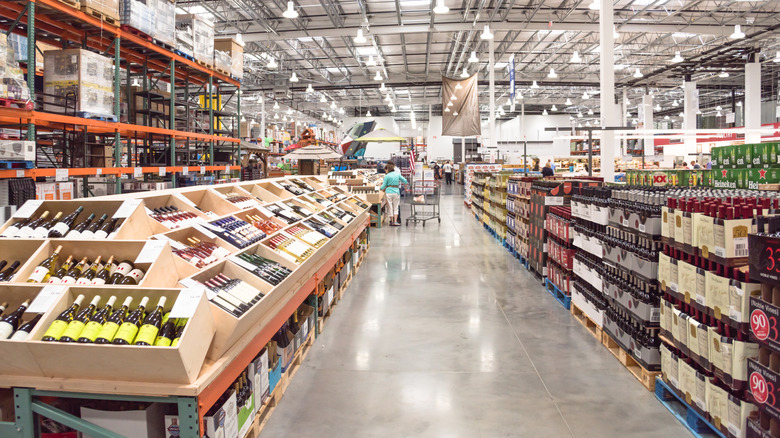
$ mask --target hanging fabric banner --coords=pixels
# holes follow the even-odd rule
[[[479,111],[477,73],[466,79],[459,80],[442,77],[442,135],[464,137],[481,135],[481,129]]]

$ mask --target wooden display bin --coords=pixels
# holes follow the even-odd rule
[[[269,220],[274,223],[281,227],[285,227],[289,225],[285,221],[281,220],[275,216],[266,214],[255,208],[252,208],[235,213],[233,216],[246,222],[252,222],[246,218],[249,216],[259,216],[265,220]]]
[[[235,254],[239,249],[212,233],[208,230],[200,227],[189,227],[172,231],[156,237],[167,238],[188,246],[187,239],[193,237],[203,242],[213,243],[220,247],[230,252],[230,254]],[[195,272],[187,272],[186,276],[194,275],[198,268],[193,264],[174,254],[174,258],[179,260],[195,269]],[[223,259],[219,259],[211,264],[216,263]],[[209,232],[208,236],[204,231]]]
[[[238,186],[213,186],[211,189],[223,196],[228,194],[233,193],[239,196],[251,198],[251,201],[246,201],[247,204],[251,203],[255,204],[252,206],[259,206],[263,204],[249,192]],[[249,206],[240,206],[231,202],[223,197],[224,200],[231,204],[234,208],[241,210],[241,209],[252,208]]]
[[[3,269],[8,268],[15,260],[21,263],[12,279],[15,283],[19,278],[19,273],[31,256],[37,252],[44,243],[44,240],[36,239],[0,239],[0,246],[4,255],[0,256],[0,260],[6,260],[7,264]],[[6,284],[9,282],[0,282],[0,284]],[[26,281],[28,277],[25,277],[22,282]]]
[[[323,181],[316,177],[308,176],[304,176],[306,177],[302,177],[296,178],[303,181],[316,190],[314,191],[320,190],[326,187],[327,183]]]
[[[270,251],[274,254],[285,259],[287,261],[295,266],[298,266],[304,263],[313,257],[314,257],[314,253],[300,263],[293,261],[293,256],[289,255],[290,259],[285,258],[287,257],[286,253],[283,255],[281,250],[276,250],[271,248],[271,238],[281,233],[277,233],[275,235],[269,236],[260,242]],[[313,246],[290,234],[285,232],[286,233],[282,233],[286,237],[292,239],[304,245],[313,251],[317,250]],[[301,225],[300,221],[290,225]]]
[[[154,241],[122,241],[68,240],[47,240],[28,258],[26,263],[21,266],[11,283],[25,283],[35,268],[44,260],[52,254],[57,245],[61,245],[60,260],[64,260],[71,254],[78,260],[87,256],[91,262],[99,255],[104,260],[113,255],[117,261],[128,260],[133,261],[136,267],[142,269],[145,274],[138,286],[109,286],[118,288],[135,287],[174,287],[177,283],[179,278],[179,272],[171,268],[174,264],[174,257],[168,243],[164,243],[160,252],[156,255],[153,263],[146,262],[136,263],[137,258],[147,244]]]
[[[183,192],[178,195],[194,204],[204,212],[211,212],[218,216],[224,216],[240,210],[241,209],[228,201],[218,194],[209,189],[205,188],[201,190]],[[209,217],[206,213],[204,216]]]
[[[270,203],[279,201],[285,199],[278,196],[267,190],[258,184],[248,184],[240,186],[240,187],[261,201],[266,203]]]
[[[44,376],[43,372],[37,363],[32,353],[29,349],[27,341],[14,341],[5,339],[0,341],[0,357],[4,358],[0,362],[0,375],[29,376]],[[17,285],[4,285],[0,286],[0,300],[8,303],[9,312],[14,310],[26,300],[34,300],[43,287],[41,284],[19,284]],[[27,323],[35,315],[31,313],[24,313],[22,320]],[[43,322],[39,321],[34,330],[41,326]]]
[[[261,182],[256,185],[260,188],[270,193],[279,199],[284,200],[291,199],[295,197],[295,195],[285,189],[277,182],[271,180],[267,182]]]
[[[64,216],[73,212],[80,206],[84,209],[75,222],[85,220],[90,214],[95,214],[95,221],[104,214],[108,216],[107,220],[112,219],[116,213],[126,217],[120,219],[119,229],[113,240],[143,239],[153,234],[140,202],[132,200],[123,201],[119,200],[80,199],[64,201],[28,201],[29,205],[41,204],[30,212],[30,217],[37,217],[45,211],[49,211],[49,218],[53,218],[56,213],[61,211]],[[0,229],[0,233],[13,224],[23,219],[14,217],[8,220]],[[25,208],[24,205],[19,211]]]
[[[162,194],[160,195],[143,197],[143,202],[145,207],[151,210],[164,207],[172,206],[181,211],[192,213],[206,220],[208,216],[196,209],[191,202],[187,202],[182,198],[173,194]],[[165,233],[170,231],[166,226],[151,217],[147,213],[147,222],[148,222],[153,234]]]
[[[306,195],[302,195],[290,201],[289,202],[312,211],[316,213],[325,209],[325,207],[319,203],[313,198]]]
[[[215,330],[215,326],[205,294],[201,296],[193,315],[187,323],[179,343],[176,347],[121,345],[110,345],[46,342],[40,341],[53,320],[72,303],[79,294],[85,295],[84,303],[88,302],[96,295],[101,295],[100,306],[104,305],[111,295],[115,295],[119,304],[130,295],[134,298],[130,308],[135,309],[144,295],[149,297],[149,308],[153,308],[162,296],[167,297],[166,310],[170,310],[180,292],[175,289],[125,289],[98,287],[73,287],[69,288],[34,328],[29,340],[25,342],[40,368],[44,376],[55,378],[93,379],[111,381],[117,381],[188,384],[194,382],[200,371]]]

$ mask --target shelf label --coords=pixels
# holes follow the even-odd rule
[[[21,178],[25,176],[25,171],[23,170],[17,170],[16,172],[16,176],[19,178]]]
[[[67,286],[55,285],[46,285],[39,293],[26,310],[26,313],[44,313],[49,310],[56,300],[60,298],[67,288]]]
[[[103,172],[102,168],[97,168],[96,171],[96,175],[102,175],[103,173]]]
[[[56,169],[55,172],[55,181],[67,181],[68,179],[69,173],[69,169],[65,168],[66,169]]]
[[[209,238],[217,238],[217,235],[213,233],[209,230],[204,227],[200,224],[195,224],[194,223],[193,228],[197,230]]]
[[[201,174],[205,174],[206,172],[206,166],[200,166],[200,172]]]
[[[165,176],[167,175],[167,171],[165,167],[159,167],[158,170],[158,176]]]
[[[182,175],[188,175],[189,171],[188,167],[186,166],[185,165],[182,169]]]
[[[113,218],[121,218],[121,219],[129,217],[138,207],[142,201],[141,199],[131,199],[129,200],[125,200],[116,211],[113,216]]]
[[[134,262],[135,264],[144,263],[153,263],[159,256],[163,248],[166,246],[167,242],[165,241],[153,240],[148,240],[145,244],[141,251],[138,255]]]
[[[230,166],[231,165],[226,165],[225,168],[225,172],[229,172],[228,173],[231,171]]]
[[[44,201],[42,200],[27,200],[24,205],[14,213],[13,217],[16,218],[24,218],[24,219],[28,218],[41,206]]]
[[[201,299],[204,293],[205,289],[202,285],[198,285],[198,287],[188,287],[180,291],[179,294],[170,311],[169,318],[191,318],[194,314]]]
[[[133,172],[134,179],[135,178],[141,178],[143,175],[143,171],[142,167],[134,167]]]

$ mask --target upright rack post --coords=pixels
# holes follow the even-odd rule
[[[214,115],[214,102],[215,98],[213,88],[213,75],[210,75],[208,84],[209,88],[208,90],[209,100],[209,121],[210,119],[209,134],[214,136],[214,126],[215,122]],[[210,139],[209,144],[209,165],[214,166],[214,141]]]
[[[35,1],[30,1],[27,5],[28,20],[27,27],[27,43],[28,47],[27,72],[27,83],[29,90],[29,97],[35,106],[35,83],[36,59],[35,52],[36,48],[35,35]],[[36,128],[33,122],[29,122],[27,129],[27,141],[35,141],[36,133]]]
[[[175,59],[171,59],[170,65],[171,79],[170,83],[169,110],[169,127],[172,131],[176,129],[175,122],[175,109],[174,105],[175,99],[175,82],[176,78],[175,65]],[[172,135],[169,140],[171,160],[171,166],[176,166],[176,138]],[[175,171],[172,176],[172,187],[177,188],[177,180]]]
[[[120,37],[117,36],[114,40],[114,113],[119,123],[121,114],[120,105],[120,88],[121,84],[120,73]],[[114,166],[118,168],[121,164],[121,141],[119,132],[115,130],[114,137]],[[120,195],[122,188],[121,183],[121,179],[118,174],[115,178],[115,192]],[[130,69],[128,61],[128,83],[129,81]],[[129,156],[130,148],[128,143],[128,154]]]

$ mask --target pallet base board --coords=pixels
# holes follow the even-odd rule
[[[601,327],[593,321],[573,302],[571,302],[571,308],[570,310],[573,317],[593,336],[601,343],[603,339],[603,331]]]
[[[659,372],[646,370],[638,362],[604,331],[602,331],[602,343],[634,377],[647,389],[651,392],[655,390],[656,378],[662,374]]]
[[[689,431],[695,438],[726,438],[724,434],[687,404],[676,392],[659,377],[656,378],[654,393],[656,397]]]
[[[113,16],[108,14],[103,11],[95,9],[85,5],[80,8],[85,14],[90,15],[106,23],[116,26],[120,26],[120,21],[118,16]]]
[[[565,309],[569,310],[571,305],[571,297],[563,293],[556,285],[552,283],[549,279],[545,278],[545,288]]]

